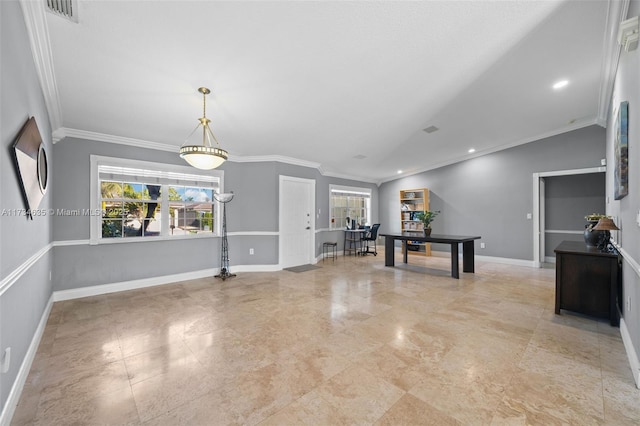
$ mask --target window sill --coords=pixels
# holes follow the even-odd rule
[[[202,233],[198,234],[186,235],[164,236],[140,237],[108,238],[90,239],[90,245],[116,244],[129,243],[137,243],[148,242],[163,241],[186,240],[217,238],[221,236],[211,233]]]

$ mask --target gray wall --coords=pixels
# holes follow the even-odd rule
[[[527,218],[527,213],[533,213],[533,173],[551,171],[599,167],[601,159],[605,157],[605,129],[598,126],[591,126],[540,140],[444,167],[384,183],[380,188],[380,220],[385,231],[400,232],[399,210],[399,190],[427,187],[430,191],[430,209],[442,211],[432,225],[434,234],[479,235],[483,238],[475,242],[476,253],[480,255],[522,260],[533,260],[533,221]],[[449,251],[448,247],[433,245],[434,250]],[[486,243],[486,249],[480,249],[480,242]]]
[[[66,290],[197,271],[220,267],[220,238],[204,239],[89,245],[90,227],[88,216],[55,216],[53,220],[53,241],[64,244],[55,246],[53,260],[53,290]],[[320,255],[323,241],[342,241],[342,231],[329,231],[329,184],[338,184],[371,188],[374,199],[372,217],[377,219],[377,187],[373,184],[322,176],[317,169],[276,162],[228,162],[218,169],[224,171],[224,192],[234,191],[235,197],[227,206],[227,227],[229,234],[229,266],[256,267],[276,267],[278,263],[278,229],[279,175],[316,179],[316,256]],[[55,197],[53,203],[54,209],[86,209],[90,207],[90,154],[182,165],[186,164],[175,153],[72,138],[66,138],[54,145],[53,156],[59,170],[53,182]],[[249,254],[249,248],[254,248],[254,255]]]
[[[605,200],[606,194],[605,181],[606,173],[591,173],[587,174],[545,177],[545,230],[580,232],[580,234],[570,233],[545,233],[545,257],[555,257],[554,249],[564,240],[577,241],[584,241],[584,230],[587,223],[585,219],[586,214],[596,213],[605,214]]]
[[[11,364],[8,372],[0,375],[0,406],[4,409],[10,392],[52,292],[49,274],[51,260],[48,248],[51,241],[51,221],[49,216],[40,216],[28,221],[24,215],[14,215],[9,211],[25,208],[11,152],[11,147],[15,137],[29,116],[35,116],[47,152],[51,153],[51,130],[38,78],[36,73],[20,4],[16,1],[1,1],[0,6],[0,61],[2,65],[0,79],[0,137],[3,145],[0,151],[0,211],[6,212],[0,216],[0,277],[4,291],[0,296],[0,355],[6,348],[11,347]],[[15,281],[8,278],[17,270],[21,270],[26,261],[38,253],[44,254]],[[39,208],[47,209],[51,206],[52,192],[50,187]],[[55,177],[55,164],[50,162],[50,174]]]
[[[639,271],[633,267],[640,263],[640,227],[636,222],[636,218],[640,209],[640,151],[637,146],[640,141],[640,83],[638,78],[640,74],[639,49],[631,52],[622,51],[617,71],[612,102],[609,111],[607,134],[607,161],[610,166],[607,171],[607,213],[615,218],[617,226],[622,229],[619,233],[619,240],[624,258],[623,267],[623,317],[635,350],[636,354],[640,356],[640,280]],[[614,149],[615,135],[615,118],[614,113],[622,101],[629,101],[629,195],[620,200],[614,200],[614,177],[613,173],[615,161]],[[640,15],[640,1],[634,0],[630,2],[627,18]],[[638,370],[633,373],[638,374]]]

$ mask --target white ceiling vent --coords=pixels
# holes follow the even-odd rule
[[[46,0],[48,10],[53,13],[57,15],[65,18],[73,22],[78,22],[78,16],[77,18],[78,11],[77,4],[77,0]]]
[[[439,130],[439,128],[435,126],[434,127],[433,125],[428,127],[422,130],[425,132],[428,133],[433,133]]]

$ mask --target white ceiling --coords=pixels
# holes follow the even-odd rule
[[[78,0],[78,24],[45,12],[53,85],[47,96],[49,106],[59,109],[52,120],[56,137],[70,135],[177,151],[202,114],[202,98],[196,89],[203,85],[213,90],[207,101],[207,113],[220,144],[237,162],[270,157],[317,165],[324,174],[380,182],[398,177],[397,170],[414,173],[606,120],[602,97],[607,85],[605,69],[608,1],[489,1],[355,2],[335,1],[303,2],[117,1]],[[571,82],[562,90],[553,90],[551,85],[562,78]],[[428,134],[421,130],[433,125],[441,130]]]

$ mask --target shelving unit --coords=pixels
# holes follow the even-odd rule
[[[413,232],[417,236],[423,236],[423,224],[415,216],[420,212],[424,212],[429,210],[429,190],[425,188],[420,189],[400,190],[400,211],[401,229],[404,234],[412,235]],[[431,247],[429,243],[415,242],[409,241],[407,245],[408,249],[408,254],[427,256],[431,256]]]

